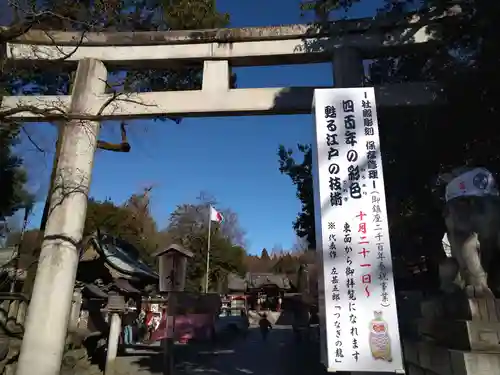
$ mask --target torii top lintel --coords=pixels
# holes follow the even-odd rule
[[[132,32],[88,32],[82,40],[80,32],[50,31],[45,31],[33,29],[14,40],[10,43],[71,45],[102,46],[106,45],[121,46],[184,44],[221,43],[274,40],[281,40],[317,37],[342,34],[356,34],[373,31],[386,32],[392,29],[414,27],[438,22],[447,17],[461,15],[461,7],[456,5],[443,12],[433,9],[424,12],[412,13],[404,18],[395,19],[391,17],[354,19],[331,22],[326,25],[315,24],[311,25],[300,24],[276,26],[189,30],[152,31]]]

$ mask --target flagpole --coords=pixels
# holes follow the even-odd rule
[[[211,216],[211,208],[209,205],[209,213],[208,234],[207,247],[206,266],[205,293],[208,293],[209,281],[210,256],[211,236],[211,221],[212,223]]]

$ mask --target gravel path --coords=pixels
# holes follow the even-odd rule
[[[304,375],[306,372],[311,375],[318,374],[317,362],[318,358],[311,350],[310,344],[306,347],[298,345],[294,342],[292,329],[288,326],[275,326],[269,335],[267,341],[263,342],[257,329],[250,329],[246,337],[235,338],[229,342],[212,345],[191,345],[177,348],[176,359],[176,375]],[[162,355],[160,346],[156,346],[135,350],[129,350],[128,354],[118,359],[118,375],[143,375],[162,374]]]

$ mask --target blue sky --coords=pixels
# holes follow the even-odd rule
[[[280,143],[292,147],[299,143],[311,143],[313,132],[312,115],[297,115],[292,116],[266,116],[184,119],[180,125],[170,122],[138,121],[131,124],[129,132],[132,152],[128,154],[97,152],[91,190],[91,195],[99,199],[109,198],[118,203],[149,184],[153,184],[153,214],[160,227],[166,226],[170,214],[176,205],[193,201],[202,190],[213,194],[220,203],[220,207],[229,207],[238,214],[241,226],[247,232],[248,252],[259,253],[265,247],[270,249],[277,243],[285,249],[290,248],[295,240],[292,223],[300,209],[295,189],[288,177],[280,174],[278,167],[277,150]],[[243,68],[236,69],[238,87],[323,86],[333,84],[331,64],[326,64]],[[308,20],[300,17],[299,0],[256,0],[250,1],[218,0],[219,8],[231,14],[231,27],[274,25],[300,23]],[[48,183],[52,155],[49,151],[45,156],[31,149],[26,158],[31,174],[32,185],[41,200],[30,220],[30,226],[34,227],[39,225],[44,196]],[[50,125],[30,124],[27,130],[36,136],[39,143],[49,149],[54,143],[54,132]],[[372,1],[369,8],[365,6],[355,6],[348,16],[357,18],[371,16],[379,1]],[[119,132],[116,126],[105,125],[101,138],[118,140]],[[30,146],[24,143],[25,152]]]

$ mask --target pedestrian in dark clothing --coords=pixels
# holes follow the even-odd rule
[[[270,329],[272,329],[272,326],[268,319],[266,314],[264,314],[259,321],[259,325],[263,341],[266,341]]]

